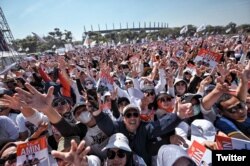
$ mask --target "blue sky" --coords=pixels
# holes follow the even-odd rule
[[[113,22],[116,28],[120,28],[120,22],[124,28],[128,21],[129,27],[132,27],[133,21],[137,27],[140,21],[143,26],[145,21],[146,23],[152,22],[151,25],[155,22],[164,22],[168,23],[169,27],[181,26],[187,24],[192,24],[198,26],[202,24],[219,25],[225,25],[232,21],[238,24],[246,23],[250,24],[250,0],[0,0],[0,5],[3,11],[14,36],[14,38],[23,38],[34,32],[41,36],[46,35],[56,27],[60,28],[62,30],[66,29],[72,31],[74,39],[79,40],[84,30],[84,24],[87,30],[90,30],[92,24],[94,30],[98,30],[98,23],[101,29],[106,29],[104,24],[108,24],[108,28],[113,28]]]

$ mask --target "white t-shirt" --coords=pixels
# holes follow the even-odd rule
[[[16,119],[18,115],[17,113],[9,113],[8,117],[11,119],[12,119],[13,122],[17,125]]]
[[[26,119],[21,112],[17,117],[16,120],[17,124],[19,128],[19,133],[21,133],[27,131],[28,131],[30,137],[35,131],[36,131],[37,127]]]
[[[86,145],[91,147],[91,153],[98,156],[99,157],[104,159],[106,157],[104,152],[102,152],[102,150],[106,145],[108,143],[109,137],[101,130],[100,129],[96,124],[94,127],[90,128],[88,128],[88,130],[84,139],[86,141]]]

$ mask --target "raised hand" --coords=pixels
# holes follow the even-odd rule
[[[175,106],[174,111],[175,112],[176,112],[179,118],[183,119],[188,118],[192,116],[193,116],[192,104],[191,103],[187,103],[183,104],[182,105],[181,100],[180,98],[176,98]]]
[[[170,138],[170,143],[173,144],[178,145],[182,145],[187,148],[188,146],[184,138],[180,136],[175,134],[176,135],[171,135]]]
[[[1,106],[5,106],[12,109],[17,110],[21,110],[22,106],[23,106],[25,105],[26,104],[21,102],[19,97],[17,96],[19,95],[14,95],[13,97],[8,95],[4,95],[0,100],[0,104]]]
[[[136,78],[139,74],[139,72],[137,72],[134,68],[131,72],[131,74],[132,78]]]
[[[110,95],[111,100],[113,100],[117,99],[118,92],[118,88],[116,88],[112,91],[114,92],[111,92],[111,97]]]
[[[30,91],[26,91],[20,88],[16,88],[16,90],[20,99],[20,101],[24,102],[32,108],[36,109],[40,111],[45,112],[51,107],[51,104],[53,100],[53,95],[54,87],[50,87],[47,94],[43,94],[38,91],[32,86],[28,83],[25,84],[26,88]]]
[[[90,147],[85,145],[85,141],[81,141],[81,142],[77,147],[77,144],[74,139],[73,141],[72,139],[71,144],[71,148],[69,152],[66,152],[52,151],[52,156],[53,154],[54,158],[58,158],[64,161],[68,162],[68,164],[73,164],[73,166],[88,166],[87,155],[89,153],[90,149]]]

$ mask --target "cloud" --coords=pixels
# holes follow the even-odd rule
[[[41,1],[35,4],[33,4],[29,6],[20,14],[20,18],[23,18],[31,14],[40,9],[43,5]]]

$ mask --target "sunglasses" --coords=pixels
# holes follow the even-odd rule
[[[132,85],[134,83],[131,81],[127,82],[125,82],[125,85],[130,85],[128,84]]]
[[[150,92],[145,92],[146,96],[154,96],[155,94],[156,93],[152,91]]]
[[[140,117],[139,116],[139,113],[137,112],[128,112],[130,113],[126,113],[124,116],[127,118],[131,118],[132,116],[136,118]]]
[[[168,97],[164,98],[160,98],[159,100],[162,102],[168,102],[172,101],[172,98],[166,98]]]
[[[54,102],[52,105],[52,107],[58,107],[59,105],[62,106],[68,103],[66,102],[68,101],[63,100],[63,101]]]
[[[127,69],[130,68],[126,65],[122,66],[123,69]]]
[[[0,165],[4,165],[8,160],[8,164],[12,164],[16,162],[16,157],[17,159],[16,153],[12,153],[14,154],[9,154],[9,155],[0,159]]]
[[[92,85],[94,83],[88,82],[84,85]]]
[[[116,155],[120,158],[124,158],[126,154],[126,151],[119,149],[117,152],[110,150],[107,151],[107,158],[110,159],[114,159]]]
[[[233,107],[229,109],[224,109],[228,112],[234,114],[238,112],[240,110],[247,109],[247,107],[245,103],[242,102]]]

